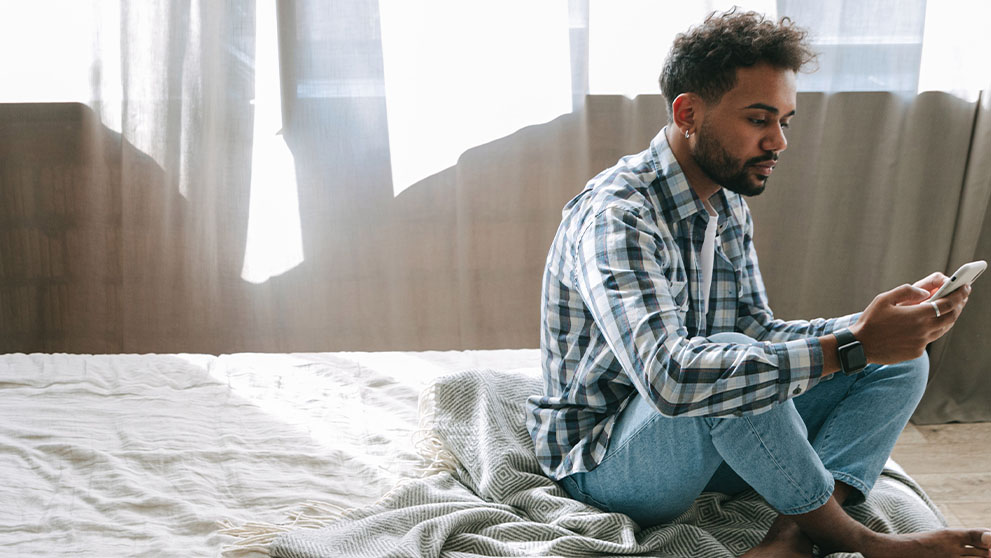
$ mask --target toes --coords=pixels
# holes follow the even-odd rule
[[[977,530],[972,532],[972,536],[977,540],[971,543],[973,546],[986,549],[991,548],[991,531],[983,531]]]
[[[964,537],[964,548],[959,556],[991,558],[991,531],[977,529],[975,530],[966,530],[961,533]]]
[[[981,548],[969,547],[965,547],[962,552],[960,556],[971,557],[980,557],[987,558],[991,555],[991,551]]]

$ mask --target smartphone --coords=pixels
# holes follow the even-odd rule
[[[987,269],[987,262],[983,260],[979,260],[962,265],[926,302],[930,302],[948,295],[963,285],[969,285]]]

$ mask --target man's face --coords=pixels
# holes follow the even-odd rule
[[[780,152],[788,146],[783,132],[795,112],[796,102],[795,72],[762,64],[756,66],[738,69],[736,87],[724,94],[716,105],[706,108],[692,154],[697,164],[708,177],[726,189],[748,196],[754,196],[763,192],[768,178],[772,173]]]

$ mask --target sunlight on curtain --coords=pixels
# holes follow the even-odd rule
[[[92,89],[89,101],[105,126],[119,133],[139,151],[149,156],[164,170],[177,172],[179,193],[189,199],[190,142],[196,139],[197,128],[188,128],[190,117],[196,112],[191,108],[200,104],[201,59],[204,55],[199,27],[195,20],[197,1],[192,2],[191,19],[184,36],[174,31],[171,20],[171,10],[166,2],[149,2],[140,9],[127,9],[118,1],[91,3],[90,9],[95,15]],[[178,114],[173,104],[175,75],[170,75],[171,63],[181,54],[180,99],[183,104]],[[178,154],[169,140],[169,124],[176,115],[182,118]],[[175,37],[184,37],[182,43],[174,43]]]
[[[748,2],[737,0],[710,0],[680,4],[674,10],[671,3],[652,0],[589,0],[589,94],[619,94],[632,98],[639,94],[659,94],[658,78],[674,36],[703,21],[712,11],[725,11],[736,5],[746,10],[753,10],[765,14],[772,19],[776,18],[776,0],[753,0]]]
[[[83,102],[88,100],[92,70],[91,58],[92,27],[85,24],[93,19],[91,5],[75,0],[51,0],[28,2],[0,0],[0,50],[3,54],[0,58],[0,102],[10,103],[63,102]]]
[[[984,0],[953,0],[928,2],[924,0],[878,0],[871,2],[784,0],[766,0],[749,2],[709,1],[672,9],[671,4],[647,0],[589,0],[589,94],[621,94],[631,98],[639,94],[659,93],[657,78],[674,36],[701,21],[709,11],[727,9],[735,5],[762,13],[772,19],[787,16],[811,31],[810,42],[819,55],[817,72],[800,74],[798,84],[800,91],[885,91],[909,94],[930,90],[948,91],[972,102],[991,80],[991,65],[986,61],[991,49],[991,35],[984,28],[991,17],[991,3]],[[651,33],[630,33],[635,22],[650,22]]]
[[[925,22],[926,0],[874,0],[870,2],[837,1],[831,2],[809,2],[805,0],[778,0],[778,12],[794,19],[798,25],[809,29],[812,48],[819,54],[815,71],[801,73],[798,77],[798,90],[831,92],[848,91],[880,91],[895,92],[905,96],[913,96],[917,88]]]
[[[276,2],[260,0],[256,2],[254,127],[252,150],[252,165],[246,247],[241,277],[251,283],[262,283],[299,265],[304,260],[294,157],[283,138],[282,95]]]
[[[945,90],[969,101],[977,100],[980,90],[986,89],[991,82],[991,62],[987,59],[991,53],[991,35],[986,27],[991,18],[991,2],[984,0],[943,0],[939,2],[929,2],[926,9],[925,34],[922,51],[922,58],[918,88],[918,92],[933,90]]]
[[[482,4],[460,0],[381,0],[380,8],[387,116],[394,191],[396,195],[414,183],[454,165],[464,151],[516,132],[525,126],[543,123],[572,110],[571,90],[568,1],[507,0]]]
[[[98,115],[102,123],[115,132],[122,133],[122,114],[124,103],[122,68],[121,6],[119,0],[101,2],[95,7],[89,9],[92,23],[91,36],[92,46],[89,53],[91,66],[88,96],[80,100],[87,101]],[[156,161],[163,167],[163,159],[161,153]]]
[[[163,171],[176,173],[179,194],[188,200],[200,141],[204,114],[203,67],[213,56],[208,46],[215,38],[202,35],[201,2],[193,0],[181,10],[166,2],[148,2],[135,9],[118,0],[103,0],[96,2],[80,2],[90,14],[91,27],[87,29],[91,43],[89,94],[81,100],[92,107],[106,127],[121,134],[136,149],[152,158]],[[178,29],[173,19],[177,11],[187,13],[189,20]],[[179,144],[173,144],[173,133],[177,135]],[[169,129],[177,122],[178,130]]]

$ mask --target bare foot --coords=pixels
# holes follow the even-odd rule
[[[968,556],[991,557],[991,531],[976,529],[946,529],[942,530],[901,535],[890,535],[878,534],[866,541],[862,549],[858,549],[867,558],[950,558]]]
[[[949,529],[901,535],[892,535],[876,533],[855,521],[842,509],[834,494],[824,505],[808,513],[785,516],[792,521],[812,540],[816,542],[825,555],[832,551],[860,552],[865,558],[952,558],[968,556],[991,558],[991,529]]]
[[[743,554],[740,558],[807,558],[812,557],[813,543],[800,529],[797,524],[780,516],[772,525],[760,544]]]

